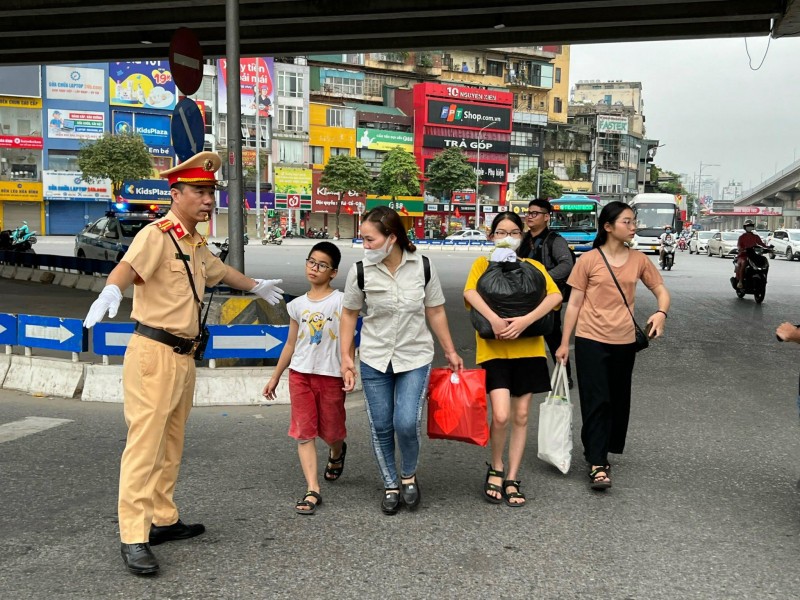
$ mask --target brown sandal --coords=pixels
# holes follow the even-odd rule
[[[590,484],[590,488],[594,490],[604,490],[610,488],[612,485],[610,478],[610,465],[603,466],[598,466],[594,468],[589,472]]]

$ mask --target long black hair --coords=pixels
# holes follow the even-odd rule
[[[505,211],[497,214],[493,220],[490,229],[490,235],[494,235],[495,232],[500,223],[506,220],[512,221],[519,229],[522,233],[524,226],[521,219],[518,214],[511,211]]]
[[[402,250],[412,253],[416,251],[416,248],[409,238],[398,213],[388,206],[382,205],[374,208],[365,213],[362,219],[362,223],[369,222],[375,226],[381,234],[387,237],[392,234],[396,237],[398,246]]]
[[[603,207],[598,218],[598,231],[595,239],[593,243],[593,248],[598,248],[606,243],[608,238],[608,233],[605,229],[605,224],[613,225],[619,217],[621,213],[627,210],[632,210],[632,206],[620,201],[612,201]]]

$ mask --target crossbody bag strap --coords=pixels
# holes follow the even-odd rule
[[[210,301],[204,317],[203,315],[203,309],[204,305],[197,292],[189,264],[184,255],[176,239],[173,235],[172,231],[168,231],[167,233],[175,246],[179,257],[185,265],[187,276],[195,299],[198,305],[198,322],[201,332],[205,325],[210,307]]]
[[[624,293],[620,286],[606,257],[602,250],[598,247],[598,251],[603,259],[608,269],[617,288],[621,295],[626,307],[635,323],[635,318],[631,310]]]

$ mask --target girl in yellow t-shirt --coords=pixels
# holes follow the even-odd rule
[[[509,507],[521,507],[527,500],[520,489],[521,484],[517,477],[526,444],[528,415],[532,394],[549,391],[550,387],[548,368],[543,337],[520,337],[521,332],[561,304],[562,298],[558,288],[541,263],[530,259],[519,259],[516,254],[522,238],[523,224],[519,216],[511,211],[497,214],[492,224],[489,236],[496,246],[490,258],[480,257],[472,265],[464,290],[466,308],[474,308],[491,323],[496,339],[484,339],[476,334],[476,362],[486,370],[486,386],[492,406],[490,441],[491,457],[484,487],[484,499],[491,503],[498,504],[504,501]],[[485,302],[476,289],[478,281],[492,261],[507,261],[523,260],[532,264],[545,276],[547,295],[533,311],[520,317],[502,318]],[[504,471],[503,455],[508,434],[509,419],[512,426],[509,446],[507,471]]]

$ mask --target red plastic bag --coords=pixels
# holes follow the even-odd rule
[[[487,446],[489,439],[485,378],[485,369],[462,370],[456,374],[448,368],[436,368],[431,370],[429,386],[428,419],[427,423],[428,437],[432,439],[444,439],[467,442],[481,446]]]

